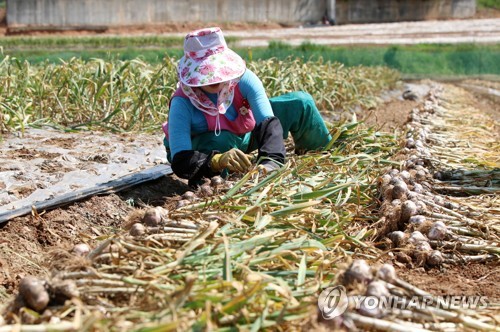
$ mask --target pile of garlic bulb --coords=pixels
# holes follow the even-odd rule
[[[407,133],[398,157],[401,167],[388,169],[378,180],[381,204],[380,211],[380,218],[377,225],[379,235],[386,249],[391,249],[391,255],[401,263],[413,266],[437,267],[445,263],[472,260],[476,261],[493,259],[495,254],[500,253],[498,244],[487,240],[486,231],[480,221],[471,216],[466,206],[462,206],[456,197],[440,194],[435,188],[439,181],[440,168],[444,166],[432,152],[433,140],[428,138],[432,135],[434,119],[442,115],[446,110],[440,105],[439,88],[435,87],[425,98],[423,105],[412,110],[407,123]]]

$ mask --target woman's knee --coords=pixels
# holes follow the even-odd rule
[[[293,92],[293,97],[297,100],[299,100],[302,105],[303,109],[307,111],[314,110],[316,109],[316,105],[312,95],[304,91],[296,91],[298,92]]]

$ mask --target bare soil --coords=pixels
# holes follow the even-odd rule
[[[426,270],[423,268],[412,269],[402,268],[398,268],[397,272],[400,277],[415,286],[437,296],[455,295],[470,296],[485,296],[493,303],[498,303],[500,299],[500,268],[497,264],[493,265],[473,263],[475,264],[468,264],[452,266],[447,266],[441,269],[432,269]]]

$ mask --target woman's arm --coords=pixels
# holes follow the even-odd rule
[[[261,80],[251,71],[248,68],[245,73],[242,77],[239,84],[240,91],[242,95],[249,103],[253,113],[257,125],[258,125],[267,118],[274,116],[269,99],[267,95]]]
[[[193,110],[189,100],[181,97],[174,97],[171,102],[169,114],[168,130],[169,132],[169,144],[171,152],[172,160],[171,166],[174,173],[181,178],[188,179],[191,181],[197,181],[203,177],[210,177],[216,175],[210,168],[209,163],[213,155],[216,151],[205,153],[192,150],[191,134],[191,130],[193,119]]]
[[[193,118],[193,112],[189,100],[181,97],[175,97],[171,100],[168,121],[169,143],[172,159],[178,152],[192,149],[191,134],[191,130]]]

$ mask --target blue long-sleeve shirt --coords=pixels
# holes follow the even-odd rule
[[[171,100],[168,125],[169,137],[169,143],[172,159],[179,151],[192,150],[191,136],[194,135],[204,133],[208,131],[208,125],[203,113],[192,105],[189,99],[177,96]],[[253,72],[247,69],[239,81],[239,88],[243,98],[247,99],[251,108],[257,125],[266,119],[273,116],[272,108],[261,81]],[[225,116],[231,121],[235,120],[238,114],[233,105],[231,105],[226,112]],[[217,94],[212,94],[206,93],[209,99],[216,104],[217,102]]]

